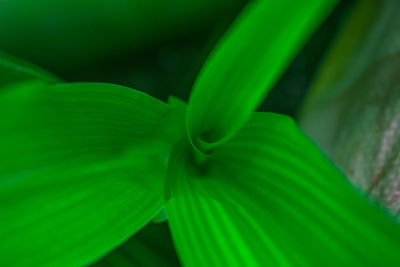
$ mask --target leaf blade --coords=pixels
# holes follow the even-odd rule
[[[192,153],[188,143],[172,154],[168,174],[167,187],[169,191],[166,207],[173,238],[183,263],[190,265],[199,262],[212,265],[217,264],[239,266],[249,264],[262,265],[268,263],[279,266],[320,265],[324,264],[377,265],[389,265],[398,261],[398,239],[400,235],[399,225],[384,212],[369,202],[346,181],[342,175],[310,141],[300,131],[291,120],[281,115],[256,113],[239,133],[226,143],[214,149],[205,165],[200,168],[194,166],[194,160],[183,156]]]
[[[83,265],[89,263],[120,244],[154,217],[162,206],[163,181],[166,165],[167,145],[155,139],[153,133],[158,121],[169,110],[165,104],[142,93],[125,87],[103,84],[72,84],[42,85],[21,83],[0,94],[0,114],[6,118],[0,125],[0,211],[0,251],[0,260],[3,264],[30,265],[52,264],[57,265]]]
[[[187,128],[191,142],[202,151],[208,150],[232,137],[235,133],[247,120],[252,112],[258,106],[306,40],[332,8],[337,1],[333,0],[327,1],[320,0],[295,2],[291,1],[263,1],[251,1],[216,47],[207,61],[196,81],[189,100],[187,119]]]

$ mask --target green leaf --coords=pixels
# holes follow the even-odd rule
[[[169,231],[167,223],[156,224],[150,223],[142,229],[121,246],[113,251],[92,266],[98,267],[103,266],[116,266],[120,267],[125,266],[161,266],[165,267],[170,266],[180,266]]]
[[[169,96],[168,101],[169,111],[163,118],[159,125],[160,131],[158,131],[157,136],[160,140],[162,140],[169,145],[169,151],[171,151],[174,145],[180,140],[186,136],[185,125],[186,103],[180,99],[173,96]]]
[[[399,251],[400,229],[397,223],[378,207],[370,202],[350,185],[345,178],[307,137],[300,131],[292,120],[285,116],[269,113],[254,113],[247,124],[231,140],[216,148],[202,164],[197,163],[192,155],[193,151],[189,144],[183,144],[174,150],[167,173],[167,199],[166,210],[173,238],[182,261],[187,266],[309,266],[387,266],[396,265],[400,259]]]
[[[57,77],[33,65],[13,57],[4,53],[0,51],[0,87],[11,83],[24,81],[29,80],[40,80],[46,82],[58,82],[60,81]]]
[[[248,119],[252,111],[256,109],[310,35],[322,21],[333,7],[337,0],[317,0],[295,1],[287,0],[281,1],[261,0],[251,2],[240,15],[233,25],[214,50],[206,63],[195,84],[189,101],[187,119],[187,126],[191,142],[203,152],[231,138]]]
[[[158,122],[168,110],[167,105],[145,94],[125,87],[103,84],[65,84],[41,86],[35,83],[20,83],[0,93],[0,112],[2,119],[0,126],[0,264],[8,266],[41,266],[45,264],[55,266],[77,266],[89,263],[123,242],[155,216],[162,206],[163,187],[168,151],[163,143],[153,138]]]

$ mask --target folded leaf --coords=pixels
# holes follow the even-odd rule
[[[183,262],[188,266],[343,266],[387,266],[396,265],[400,259],[399,252],[400,228],[396,222],[378,207],[370,202],[350,185],[345,178],[307,137],[300,131],[292,120],[284,116],[270,113],[255,113],[250,120],[238,134],[226,143],[214,149],[207,160],[200,165],[193,159],[190,144],[184,144],[176,149],[171,156],[167,179],[167,199],[166,210],[174,241]]]
[[[213,52],[206,63],[195,84],[189,101],[187,119],[187,126],[191,142],[201,150],[205,151],[230,138],[248,119],[252,111],[256,109],[310,35],[327,15],[337,1],[337,0],[276,1],[268,0],[251,1]]]
[[[15,58],[0,51],[0,87],[11,83],[29,80],[41,80],[45,82],[56,82],[61,81],[57,77],[33,65],[23,61]]]
[[[116,266],[120,267],[125,266],[161,266],[165,267],[180,266],[170,235],[167,223],[156,224],[150,223],[121,246],[116,249],[103,258],[92,266],[98,267],[103,266]]]
[[[37,266],[48,265],[59,266],[84,265],[96,259],[121,243],[148,222],[161,208],[167,152],[162,142],[153,139],[156,125],[168,110],[167,105],[145,94],[125,87],[103,84],[67,84],[40,86],[34,83],[20,83],[0,93],[0,182],[0,264],[7,266]]]

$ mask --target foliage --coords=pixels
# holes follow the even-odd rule
[[[249,3],[210,55],[198,77],[187,105],[173,96],[165,103],[139,91],[116,85],[96,83],[64,83],[43,71],[35,69],[10,57],[4,57],[0,63],[0,113],[5,118],[0,125],[0,257],[1,264],[18,266],[37,265],[86,265],[94,262],[120,245],[151,221],[162,221],[165,212],[179,259],[185,266],[259,266],[267,264],[284,266],[313,265],[388,265],[397,263],[400,232],[397,222],[348,183],[345,177],[289,117],[272,113],[254,112],[304,43],[336,4],[335,0],[279,1],[260,0]],[[144,234],[143,243],[148,239],[144,230],[97,264],[125,265],[131,259],[138,264],[144,264],[142,254],[147,252],[150,264],[159,264],[163,259],[157,259],[157,253],[144,249],[139,236]]]

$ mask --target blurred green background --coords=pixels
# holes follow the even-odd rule
[[[159,99],[166,100],[169,95],[174,95],[186,100],[196,76],[210,51],[241,9],[246,4],[247,0],[4,0],[0,0],[0,50],[37,65],[51,72],[68,82],[105,82],[119,84],[143,91]],[[277,112],[294,116],[319,65],[354,1],[346,0],[341,3],[308,42],[272,91],[259,110]],[[158,251],[167,266],[178,264],[165,223],[158,226],[151,225],[129,241],[120,250],[111,254],[99,264],[103,266],[113,266],[116,260],[119,266],[135,260],[140,267],[143,259],[152,253],[131,255],[123,250]],[[148,250],[143,248],[143,242],[147,244]]]
[[[143,91],[155,97],[165,100],[171,94],[186,100],[193,82],[205,59],[215,44],[248,0],[79,0],[2,0],[0,4],[0,50],[40,66],[57,75],[67,82],[84,81],[93,82],[109,82],[123,85]],[[298,106],[313,76],[314,72],[348,11],[354,1],[346,0],[341,3],[325,23],[314,35],[290,67],[260,109],[294,115]]]

